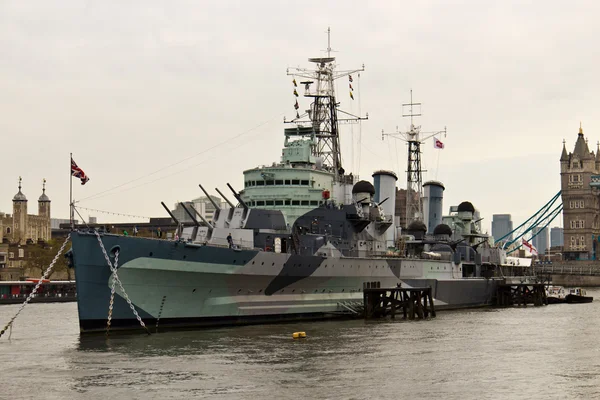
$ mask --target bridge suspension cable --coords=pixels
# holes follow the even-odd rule
[[[555,204],[561,195],[561,191],[554,195],[550,200],[528,219],[517,227],[497,240],[497,242],[502,242],[502,249],[510,248],[510,247],[530,232],[541,225],[543,227],[534,233],[529,239],[530,241],[534,238],[545,228],[561,213],[563,206],[560,201],[557,206]],[[509,250],[507,253],[511,253],[522,247],[522,244],[520,244]]]

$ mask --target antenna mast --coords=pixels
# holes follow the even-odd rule
[[[403,117],[410,117],[411,124],[408,132],[399,132],[388,134],[382,133],[382,141],[386,135],[407,142],[408,146],[407,173],[406,214],[406,224],[405,229],[414,220],[423,220],[422,200],[423,196],[422,173],[427,171],[422,170],[421,161],[421,154],[420,145],[426,140],[438,134],[446,133],[446,127],[443,131],[433,132],[421,132],[421,126],[414,126],[413,117],[421,117],[421,103],[413,103],[412,88],[410,94],[410,103],[403,103]],[[429,135],[421,139],[422,133]],[[414,110],[414,106],[418,106],[418,110]],[[408,113],[404,111],[408,106]]]
[[[338,109],[339,104],[336,100],[334,88],[334,81],[347,75],[352,83],[352,74],[364,71],[364,66],[360,69],[341,71],[336,71],[335,57],[331,57],[330,27],[327,32],[327,57],[309,58],[308,61],[315,64],[316,68],[312,70],[299,68],[288,69],[286,74],[306,79],[298,83],[304,86],[304,97],[313,99],[310,108],[303,114],[297,114],[295,119],[285,122],[298,124],[298,132],[307,132],[315,138],[315,144],[312,148],[313,155],[322,159],[323,165],[335,172],[337,178],[341,181],[345,173],[342,163],[339,139],[339,122],[355,122],[369,118],[356,116]],[[338,118],[338,113],[344,114],[344,118]],[[299,107],[296,101],[296,109]]]

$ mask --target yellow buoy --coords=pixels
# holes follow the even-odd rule
[[[304,332],[294,332],[293,334],[293,338],[296,339],[302,338],[306,338],[306,333]]]

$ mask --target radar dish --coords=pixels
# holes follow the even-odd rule
[[[324,57],[322,58],[308,58],[309,62],[318,63],[329,63],[335,61],[335,57]]]

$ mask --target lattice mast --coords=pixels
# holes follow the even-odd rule
[[[340,71],[336,71],[335,57],[331,57],[330,36],[330,29],[327,30],[328,38],[327,57],[309,58],[308,61],[315,64],[315,69],[289,68],[287,74],[294,77],[294,85],[296,85],[296,77],[304,78],[305,80],[298,83],[304,86],[304,97],[312,99],[310,106],[303,115],[297,111],[296,118],[284,122],[296,124],[300,127],[311,127],[316,143],[312,150],[312,154],[316,157],[320,157],[324,166],[335,172],[337,178],[341,180],[345,173],[342,163],[339,134],[339,122],[356,122],[369,117],[360,117],[341,110],[335,96],[334,81],[343,77],[349,77],[350,96],[353,100],[352,87],[352,75],[364,70],[364,66],[359,69]],[[339,113],[344,114],[344,118],[338,118]],[[297,100],[294,108],[299,109]],[[293,93],[298,96],[295,88]]]
[[[407,177],[407,186],[406,209],[407,226],[412,220],[423,220],[422,200],[423,194],[422,182],[421,153],[420,147],[421,143],[419,139],[420,130],[421,126],[415,126],[413,122],[413,117],[417,116],[421,116],[420,109],[422,103],[414,103],[411,89],[411,101],[402,105],[404,109],[409,106],[409,113],[403,113],[403,117],[410,117],[411,122],[410,129],[406,134],[408,146]],[[413,109],[414,106],[418,106],[420,110],[416,113]]]
[[[386,135],[405,141],[408,147],[407,164],[406,223],[407,227],[414,220],[423,220],[423,211],[422,206],[423,190],[422,173],[426,171],[422,169],[421,162],[421,144],[428,139],[439,134],[446,134],[446,127],[443,131],[431,132],[421,132],[421,126],[415,126],[412,118],[421,116],[421,103],[417,103],[413,102],[412,89],[410,93],[411,102],[402,104],[403,110],[403,117],[410,117],[410,129],[406,132],[398,132],[390,134],[386,134],[382,132],[382,141]],[[421,134],[427,135],[422,139]],[[409,112],[404,112],[407,108]]]

